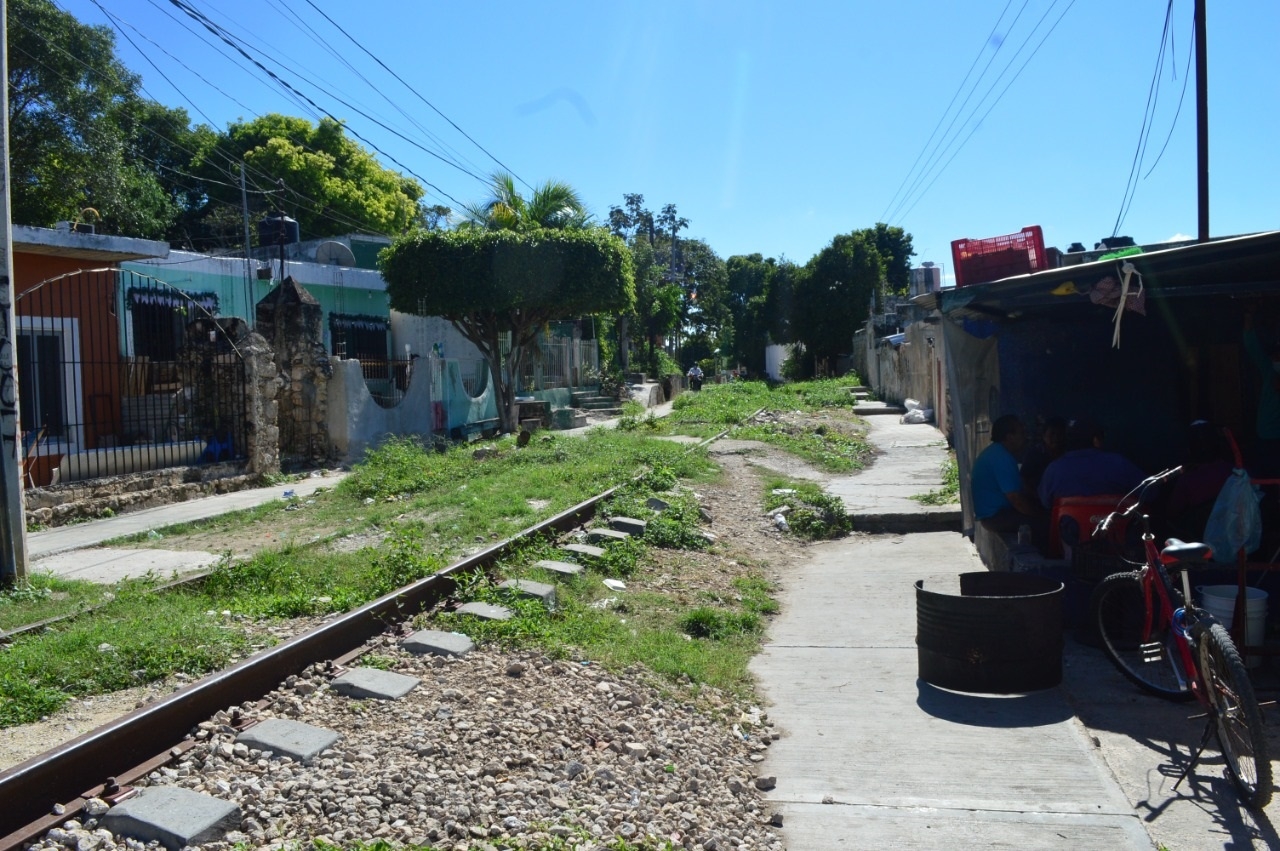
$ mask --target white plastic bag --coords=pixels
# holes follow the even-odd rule
[[[1233,563],[1242,549],[1247,553],[1254,551],[1260,546],[1262,526],[1259,504],[1262,492],[1253,485],[1245,471],[1237,468],[1225,482],[1216,500],[1205,529],[1205,542],[1212,547],[1215,560],[1220,563]]]
[[[908,410],[906,414],[901,418],[901,422],[907,424],[921,424],[928,423],[932,420],[933,414],[933,410],[928,408],[915,408]]]
[[[913,411],[921,408],[922,406],[918,400],[907,398],[904,402],[904,406],[907,411]]]

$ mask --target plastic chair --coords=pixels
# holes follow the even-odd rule
[[[1072,518],[1078,525],[1080,532],[1080,540],[1087,540],[1092,534],[1098,524],[1109,513],[1117,508],[1123,496],[1116,494],[1076,497],[1064,497],[1054,500],[1050,518],[1049,539],[1049,558],[1062,558],[1064,554],[1061,532],[1061,523],[1064,518]],[[1124,530],[1116,530],[1118,534]]]

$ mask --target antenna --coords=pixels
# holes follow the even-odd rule
[[[341,242],[333,241],[327,241],[320,244],[316,249],[315,262],[322,264],[355,267],[355,257],[351,249]]]

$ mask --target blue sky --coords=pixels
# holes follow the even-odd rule
[[[918,258],[950,265],[950,240],[1004,234],[1039,223],[1049,244],[1092,243],[1112,233],[1124,198],[1164,29],[1167,0],[843,0],[706,0],[627,2],[313,2],[519,177],[533,184],[553,177],[573,184],[601,218],[629,192],[642,193],[654,211],[670,201],[692,222],[687,235],[704,239],[722,256],[755,252],[804,262],[839,233],[888,221],[913,233]],[[1280,4],[1272,0],[1208,0],[1211,233],[1224,235],[1280,228],[1280,58]],[[396,126],[424,146],[459,158],[466,169],[485,177],[499,166],[373,62],[302,0],[184,0],[253,45],[269,49],[298,74]],[[202,120],[185,96],[219,125],[271,111],[305,114],[283,94],[175,22],[196,26],[167,0],[102,0],[109,9],[239,101],[227,98],[125,27],[174,86],[118,34],[118,52],[156,99]],[[1120,232],[1147,243],[1196,232],[1194,78],[1170,137],[1192,38],[1192,0],[1173,0],[1169,42],[1143,165]],[[401,140],[304,83],[298,83],[333,114],[454,199],[471,202],[484,196],[484,184]],[[910,170],[934,129],[945,130],[970,89],[973,93],[939,148],[936,166],[917,182]],[[375,85],[371,87],[317,45],[290,15],[296,13]],[[58,0],[86,23],[107,20],[91,0]],[[938,123],[971,67],[975,69],[943,123]],[[411,115],[416,127],[383,99],[383,93]],[[1145,178],[1167,138],[1167,151]]]

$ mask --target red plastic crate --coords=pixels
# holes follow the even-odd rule
[[[1048,268],[1041,226],[1028,226],[1017,233],[981,239],[960,239],[952,242],[953,265],[957,287],[992,281],[1007,277],[1040,271]]]

